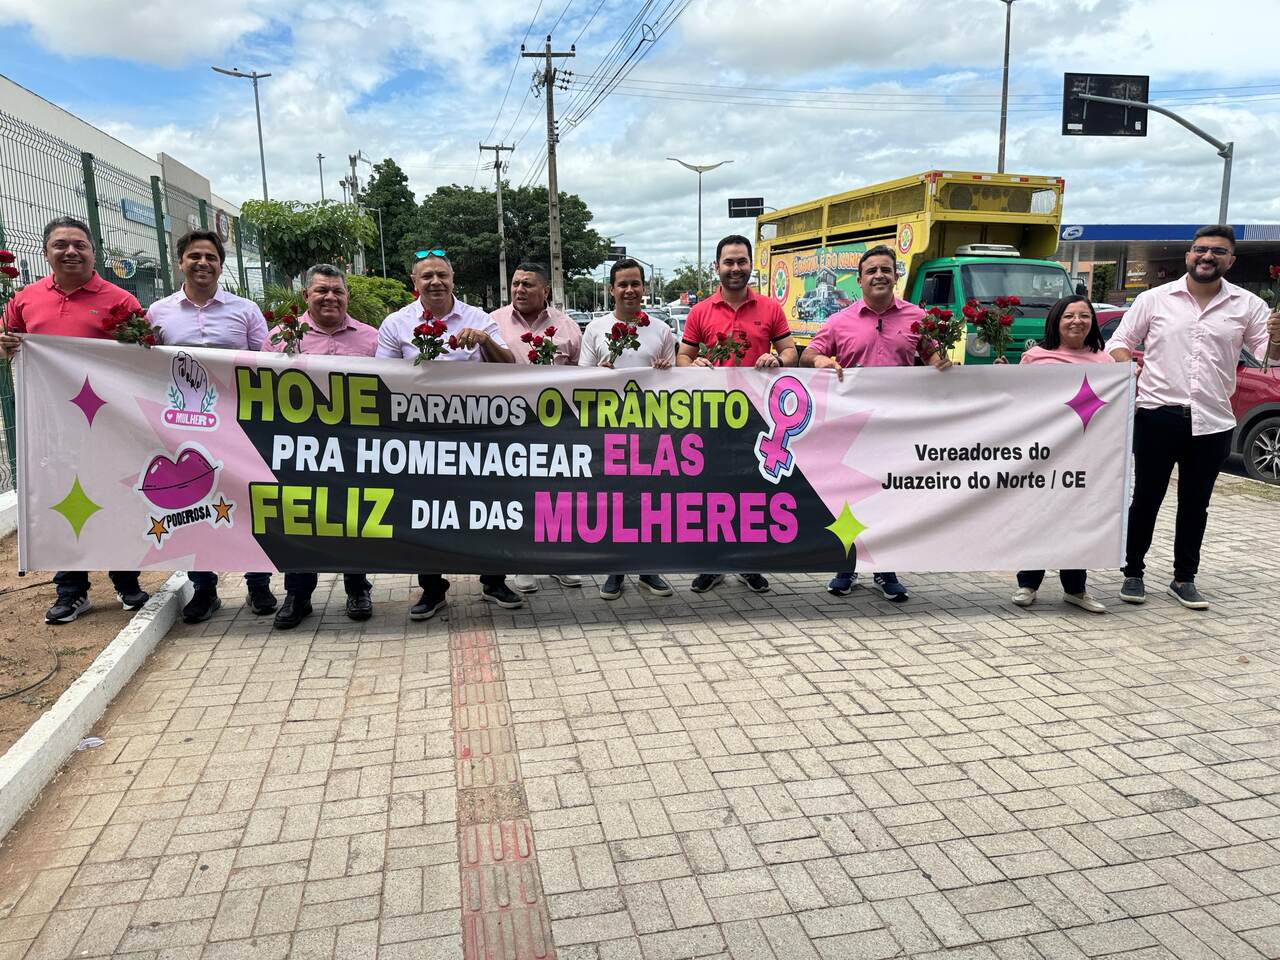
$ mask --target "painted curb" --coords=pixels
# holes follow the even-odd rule
[[[0,495],[0,540],[17,530],[18,520],[17,491],[8,491]]]
[[[191,588],[185,572],[175,573],[59,698],[0,759],[0,837],[4,836],[34,803],[43,789],[57,774],[96,721],[169,630],[189,596]]]

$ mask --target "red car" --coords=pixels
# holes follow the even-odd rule
[[[1231,399],[1232,410],[1237,422],[1232,441],[1232,452],[1241,455],[1249,477],[1271,484],[1280,485],[1280,366],[1264,371],[1261,362],[1243,350],[1237,373],[1237,387]],[[1124,310],[1100,310],[1097,315],[1104,341],[1110,339],[1123,316]],[[1141,353],[1135,353],[1135,359],[1141,365]]]

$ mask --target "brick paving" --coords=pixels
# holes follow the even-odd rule
[[[374,620],[357,626],[342,616],[341,586],[322,579],[318,616],[296,631],[280,633],[231,602],[207,625],[177,627],[97,726],[105,746],[78,755],[0,850],[0,958],[559,958],[563,960],[918,958],[1033,960],[1280,957],[1280,545],[1280,497],[1249,482],[1224,476],[1213,508],[1200,585],[1218,604],[1208,615],[1184,610],[1160,593],[1171,547],[1167,515],[1151,557],[1150,602],[1096,617],[1059,604],[1051,576],[1035,608],[1012,607],[1010,574],[909,576],[913,601],[894,607],[861,587],[844,600],[827,596],[823,576],[777,576],[769,596],[729,583],[707,597],[649,598],[630,588],[613,604],[547,579],[523,612],[482,606],[474,578],[456,578],[449,619],[408,622],[409,577],[376,577]],[[1095,591],[1113,602],[1118,576],[1095,574]]]

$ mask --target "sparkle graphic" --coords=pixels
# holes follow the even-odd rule
[[[231,526],[231,511],[235,505],[226,501],[220,493],[218,502],[211,505],[217,514],[214,520],[214,527],[219,522],[224,521]]]
[[[834,522],[825,528],[834,534],[844,547],[846,558],[848,557],[858,536],[867,529],[864,525],[855,518],[847,501],[843,505],[840,513]]]
[[[155,536],[157,545],[161,543],[168,532],[164,519],[151,517],[151,525],[147,535]]]
[[[1078,392],[1071,400],[1064,402],[1080,417],[1084,429],[1086,429],[1092,417],[1107,403],[1099,398],[1090,386],[1086,375]]]
[[[69,493],[58,503],[54,505],[51,509],[61,514],[70,524],[78,540],[84,525],[92,515],[103,508],[91,500],[82,489],[77,476]]]
[[[106,401],[101,399],[94,391],[87,376],[79,393],[70,402],[80,408],[91,427],[96,414],[102,406],[106,405]]]

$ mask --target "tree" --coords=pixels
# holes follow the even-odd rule
[[[349,296],[348,312],[353,318],[377,328],[389,314],[405,306],[413,298],[406,286],[398,279],[390,277],[349,275],[347,281]]]
[[[1095,302],[1105,302],[1114,285],[1116,276],[1116,264],[1112,263],[1096,264],[1092,273],[1091,300]]]
[[[373,167],[373,175],[366,187],[358,196],[357,201],[377,222],[377,211],[381,211],[383,241],[387,255],[387,275],[407,283],[410,279],[408,269],[397,253],[403,245],[405,236],[414,231],[418,207],[413,193],[409,188],[407,176],[393,159],[387,158]],[[373,242],[365,247],[366,263],[377,267],[380,273],[382,251],[375,234]]]
[[[547,187],[524,187],[504,192],[504,212],[507,228],[508,265],[511,270],[522,260],[539,262],[549,266],[550,254],[548,192]],[[605,260],[609,244],[608,239],[589,227],[593,215],[579,195],[560,193],[561,242],[564,273],[567,278],[591,271]]]
[[[681,293],[688,291],[694,292],[698,291],[698,280],[696,268],[686,259],[682,259],[672,277],[662,288],[664,300],[668,302],[679,299]],[[708,283],[708,288],[705,292],[709,297],[719,286],[719,282],[714,272],[704,272],[704,282]]]
[[[316,263],[348,264],[355,248],[369,243],[377,234],[372,220],[353,205],[329,201],[306,203],[295,201],[268,201],[248,200],[241,205],[241,217],[257,229],[261,238],[265,258],[288,283]]]

